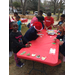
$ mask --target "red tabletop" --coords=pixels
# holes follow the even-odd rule
[[[21,18],[21,22],[24,23],[28,21],[28,19],[25,19]]]
[[[20,19],[22,23],[24,23],[28,21],[28,19],[22,18]],[[12,19],[11,19],[11,21],[16,21]]]
[[[24,59],[31,60],[43,63],[51,66],[55,66],[61,63],[61,61],[62,60],[58,59],[59,51],[59,40],[56,40],[56,44],[51,44],[53,43],[53,39],[58,35],[48,35],[46,31],[47,30],[42,30],[42,33],[38,33],[40,34],[44,34],[42,36],[37,38],[36,40],[30,41],[32,44],[32,46],[28,48],[22,48],[17,54],[18,57]],[[25,51],[27,52],[23,55],[19,55],[24,51]],[[42,57],[46,57],[46,59],[44,60],[42,60]],[[40,55],[40,58],[35,57],[38,55]],[[36,54],[37,55],[33,57],[32,54]],[[27,56],[28,53],[30,53],[30,56]],[[51,52],[51,47],[53,49]],[[55,32],[57,31],[55,30],[54,30]],[[53,52],[52,53],[52,51],[53,51]]]

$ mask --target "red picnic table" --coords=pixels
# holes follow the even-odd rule
[[[21,22],[24,23],[28,21],[28,19],[22,18],[21,17]]]
[[[58,59],[59,53],[59,39],[58,41],[57,39],[55,44],[53,44],[53,39],[58,35],[48,35],[46,31],[46,29],[45,31],[43,28],[42,33],[38,33],[42,35],[35,40],[29,42],[33,43],[32,44],[31,47],[27,48],[22,48],[17,54],[18,57],[22,59],[32,60],[35,61],[45,64],[52,66],[55,66],[60,64],[62,62],[60,61],[62,60]],[[25,52],[23,51],[27,52],[25,54],[21,55],[21,53]],[[54,30],[54,32],[57,32],[57,30]],[[29,56],[27,55],[29,52],[30,55]]]
[[[23,18],[20,19],[22,23],[26,23],[28,20],[29,19]],[[13,20],[12,18],[11,21],[15,21],[15,19]]]

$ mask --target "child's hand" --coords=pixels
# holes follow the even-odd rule
[[[42,33],[42,31],[39,32]]]
[[[55,41],[56,41],[57,38],[52,39]]]
[[[46,29],[47,30],[48,30],[47,26]]]
[[[30,44],[28,44],[24,46],[29,47],[30,47]]]
[[[62,45],[64,42],[65,41],[59,41],[59,45]]]
[[[53,25],[54,28],[58,27],[56,26],[58,25]]]
[[[27,42],[27,44],[32,44],[29,42]]]

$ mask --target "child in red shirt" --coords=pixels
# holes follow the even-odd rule
[[[51,17],[51,13],[49,12],[48,11],[46,18],[45,16],[44,21],[45,29],[52,29],[52,28],[54,21],[53,17]]]

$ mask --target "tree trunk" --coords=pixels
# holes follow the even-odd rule
[[[40,0],[38,0],[38,12],[39,14],[40,6]]]
[[[57,19],[58,21],[60,16],[60,12],[62,1],[62,0],[60,0],[59,10],[58,13]]]
[[[24,0],[24,4],[22,0],[21,0],[22,8],[22,14],[25,15],[26,5],[27,0]]]
[[[12,10],[13,13],[13,0],[11,0]]]
[[[54,7],[54,16],[56,12],[55,4]]]

